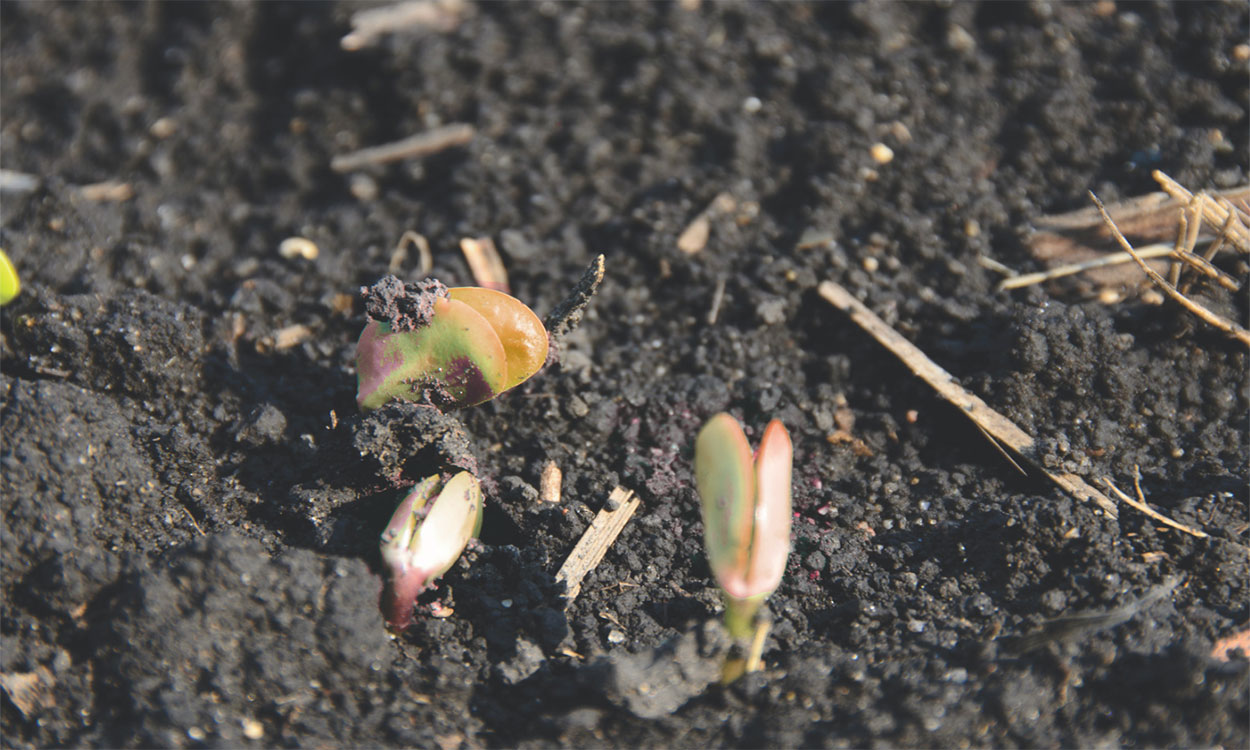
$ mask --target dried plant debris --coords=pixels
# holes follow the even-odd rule
[[[415,276],[420,277],[428,276],[433,267],[433,257],[427,237],[409,229],[402,234],[393,251],[388,266],[388,274],[398,275],[408,260],[408,246],[411,245],[417,249],[419,263]]]
[[[456,123],[432,129],[391,143],[365,148],[335,157],[331,161],[331,169],[340,173],[350,172],[364,168],[406,159],[423,158],[450,148],[466,144],[474,138],[476,131],[472,124]]]
[[[617,487],[612,492],[607,503],[592,522],[556,575],[556,582],[566,585],[565,599],[570,605],[580,592],[582,579],[596,567],[640,505],[640,501],[633,492]]]
[[[509,294],[511,293],[506,269],[493,241],[490,237],[466,238],[460,240],[460,247],[469,265],[476,284],[480,286]]]
[[[819,293],[831,304],[849,314],[852,320],[903,361],[909,369],[936,390],[939,395],[967,415],[1009,462],[1021,468],[1004,446],[1026,461],[1069,494],[1080,500],[1094,502],[1100,509],[1114,518],[1119,512],[1112,501],[1078,475],[1066,472],[1050,472],[1038,460],[1035,440],[1006,417],[958,384],[952,376],[850,294],[846,289],[831,281],[824,281],[819,288]]]
[[[1200,258],[1208,262],[1227,244],[1246,253],[1250,245],[1250,234],[1246,229],[1250,185],[1212,194],[1204,193],[1193,194],[1161,172],[1156,171],[1153,176],[1165,190],[1108,205],[1107,212],[1128,240],[1144,245],[1136,251],[1143,259],[1156,260],[1155,268],[1162,270],[1165,265],[1155,259],[1176,255],[1175,269],[1182,260],[1179,245],[1187,244],[1190,252],[1196,247],[1205,249]],[[1141,285],[1141,277],[1132,265],[1133,257],[1126,252],[1107,252],[1115,236],[1103,222],[1096,207],[1063,214],[1042,217],[1034,221],[1035,230],[1026,240],[1034,257],[1049,267],[1046,271],[1013,276],[1000,283],[1000,290],[1019,288],[1081,273],[1092,289],[1131,289]],[[1188,231],[1182,228],[1180,235],[1187,238],[1186,243],[1177,243],[1178,227],[1188,223]],[[1200,215],[1197,221],[1185,217],[1196,212]]]
[[[604,256],[601,254],[596,257],[583,273],[572,293],[552,310],[543,322],[548,331],[553,349],[558,348],[559,342],[579,325],[587,307],[603,279],[605,271]]]
[[[1151,518],[1165,525],[1199,538],[1209,538],[1208,534],[1204,532],[1182,524],[1167,517],[1151,508],[1146,502],[1140,486],[1140,474],[1135,472],[1134,478],[1137,498],[1132,498],[1116,487],[1108,477],[1104,477],[1103,481],[1117,498]]]
[[[339,41],[345,51],[357,51],[373,44],[381,37],[387,34],[425,29],[446,33],[456,29],[465,13],[467,4],[462,0],[410,0],[362,10],[351,16],[353,30]]]
[[[1182,581],[1182,576],[1170,576],[1162,583],[1149,589],[1145,594],[1120,606],[1104,610],[1087,610],[1061,616],[1044,622],[1039,629],[1021,636],[1010,636],[1000,639],[1004,649],[1010,655],[1022,655],[1052,642],[1069,642],[1101,630],[1122,624],[1171,594]]]
[[[1155,285],[1184,308],[1210,325],[1250,347],[1250,331],[1212,312],[1205,307],[1193,301],[1146,264],[1145,260],[1140,257],[1115,224],[1098,198],[1091,193],[1091,197],[1097,206],[1105,222],[1125,252],[1131,255],[1141,269]]]
[[[733,212],[737,206],[737,202],[730,193],[722,192],[715,197],[712,202],[691,221],[678,238],[677,243],[678,249],[688,255],[696,254],[705,247],[710,236],[711,222],[718,217]]]

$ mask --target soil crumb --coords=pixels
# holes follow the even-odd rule
[[[447,286],[435,279],[425,279],[415,282],[404,283],[392,275],[387,275],[371,286],[361,288],[361,295],[365,301],[366,312],[371,318],[389,324],[393,332],[407,332],[417,330],[429,324],[433,317],[435,300],[449,296]]]

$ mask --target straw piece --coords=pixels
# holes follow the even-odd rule
[[[364,167],[383,164],[404,159],[425,157],[453,147],[463,145],[472,140],[475,135],[475,129],[471,124],[459,123],[436,128],[392,143],[362,149],[335,157],[331,160],[331,169],[340,173],[350,172]]]
[[[1018,275],[1003,280],[998,287],[999,291],[1014,289],[1032,285],[1102,267],[1133,262],[1132,256],[1127,253],[1120,252],[1087,261],[1057,266],[1046,271]],[[1144,258],[1153,258],[1166,257],[1173,254],[1173,248],[1166,245],[1158,244],[1139,249],[1138,254]]]
[[[1185,525],[1171,519],[1154,510],[1142,500],[1135,500],[1117,488],[1111,481],[1109,477],[1103,477],[1103,481],[1118,499],[1159,522],[1165,525],[1199,538],[1208,538],[1209,534]]]
[[[1139,266],[1159,288],[1192,313],[1217,329],[1237,339],[1250,348],[1250,331],[1215,314],[1198,304],[1191,301],[1146,264],[1120,231],[1107,213],[1101,201],[1091,191],[1090,196],[1098,208],[1104,220],[1123,249],[1132,256]]]
[[[737,204],[732,195],[726,192],[722,192],[716,196],[710,204],[691,221],[678,238],[677,243],[679,250],[688,255],[696,254],[704,248],[710,236],[711,219],[733,211]]]
[[[1115,504],[1097,489],[1075,474],[1055,473],[1046,470],[1036,458],[1036,448],[1033,438],[1004,416],[991,408],[981,399],[960,386],[949,373],[939,366],[856,299],[846,289],[831,281],[820,283],[819,293],[835,307],[849,313],[852,320],[903,361],[908,368],[937,391],[940,396],[960,409],[983,431],[994,440],[1005,444],[1070,495],[1080,500],[1093,502],[1111,517],[1119,515]]]
[[[542,502],[551,503],[559,503],[561,499],[562,481],[562,472],[558,464],[550,459],[544,466],[541,474],[539,498]]]
[[[1200,193],[1203,219],[1212,227],[1223,227],[1228,224],[1228,238],[1241,252],[1250,252],[1250,228],[1245,227],[1247,218],[1243,209],[1238,208],[1232,201],[1239,201],[1244,204],[1250,197],[1250,185],[1223,192],[1214,198]],[[1171,197],[1180,203],[1187,204],[1194,198],[1193,194],[1169,176],[1156,169],[1151,175]]]
[[[389,5],[361,10],[351,16],[353,30],[341,39],[340,44],[345,51],[357,51],[373,43],[380,37],[387,33],[422,27],[442,32],[453,31],[459,24],[466,5],[462,0],[410,0]]]
[[[510,294],[507,271],[491,237],[471,238],[460,239],[460,247],[465,257],[477,285],[486,288]]]
[[[583,578],[600,563],[603,557],[640,505],[640,501],[634,493],[618,486],[612,492],[605,506],[598,514],[555,576],[556,582],[566,584],[565,600],[570,606],[580,592]]]

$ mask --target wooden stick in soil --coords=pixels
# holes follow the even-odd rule
[[[980,429],[995,440],[1009,447],[1066,492],[1079,500],[1092,502],[1114,519],[1118,514],[1115,504],[1100,491],[1075,474],[1048,472],[1036,458],[1036,447],[1033,438],[1004,416],[991,408],[981,399],[960,386],[949,373],[931,360],[919,349],[899,334],[841,286],[831,281],[820,283],[819,293],[835,307],[849,313],[851,319],[896,356],[916,375],[926,382],[944,399],[966,414]]]
[[[617,486],[612,492],[606,505],[598,514],[555,576],[555,580],[566,585],[566,606],[571,605],[579,593],[584,576],[599,564],[608,549],[614,542],[640,505],[640,499],[631,491]]]
[[[1190,312],[1217,329],[1235,338],[1250,348],[1250,331],[1209,311],[1204,307],[1190,300],[1171,285],[1156,272],[1138,255],[1107,213],[1101,201],[1091,191],[1090,195],[1107,225],[1125,252],[1129,253],[1154,284]]]

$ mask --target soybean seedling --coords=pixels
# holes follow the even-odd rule
[[[5,305],[17,296],[20,290],[20,282],[15,268],[4,251],[0,248],[0,305]]]
[[[358,406],[369,410],[396,398],[430,404],[446,409],[482,403],[527,380],[546,363],[549,337],[540,319],[524,304],[503,292],[477,287],[448,288],[433,280],[405,286],[394,277],[386,277],[367,292],[370,319],[357,342]]]
[[[471,539],[481,531],[483,497],[479,482],[473,474],[463,471],[444,482],[438,474],[419,481],[397,508],[381,537],[381,557],[389,572],[389,581],[384,597],[383,609],[388,626],[399,633],[411,624],[416,598],[455,563]]]
[[[784,573],[790,549],[792,444],[784,425],[774,418],[766,427],[758,449],[754,454],[737,420],[723,412],[713,417],[700,431],[695,445],[695,476],[701,500],[705,543],[709,564],[725,597],[725,627],[738,646],[751,642],[748,660],[727,660],[723,675],[725,683],[733,680],[743,672],[756,670],[768,625],[759,617],[763,601],[777,588]]]

